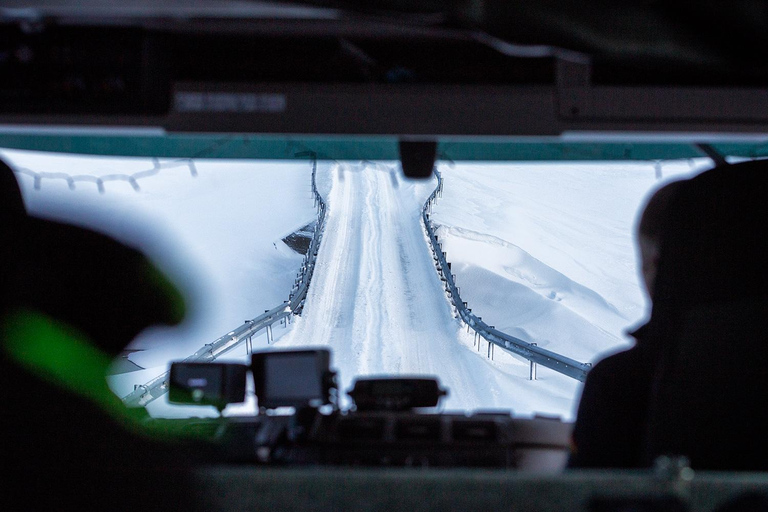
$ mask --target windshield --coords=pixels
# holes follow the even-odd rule
[[[520,417],[541,414],[573,419],[581,381],[528,360],[476,334],[460,310],[464,305],[484,328],[582,363],[592,363],[608,352],[630,346],[626,330],[641,323],[648,307],[639,280],[634,233],[636,217],[649,193],[667,181],[709,168],[709,159],[656,162],[524,163],[437,162],[437,174],[425,182],[405,179],[395,161],[271,161],[94,157],[6,150],[1,154],[15,169],[29,213],[93,228],[142,249],[183,289],[190,306],[185,323],[175,328],[151,327],[138,336],[114,363],[107,381],[114,393],[123,398],[168,370],[169,362],[182,360],[261,315],[291,300],[305,281],[310,284],[299,310],[231,345],[216,360],[246,361],[250,350],[326,346],[332,350],[332,367],[338,371],[343,406],[355,377],[366,375],[435,375],[449,392],[442,404],[445,410],[511,410]],[[146,405],[154,417],[216,416],[214,408],[171,405],[165,395]],[[229,405],[224,415],[255,413],[252,393],[245,405]],[[312,241],[318,231],[322,235],[315,256]],[[440,250],[449,266],[441,271]]]

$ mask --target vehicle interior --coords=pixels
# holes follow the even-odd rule
[[[683,453],[665,453],[641,468],[569,468],[578,395],[593,366],[603,355],[632,345],[627,329],[637,328],[650,309],[637,277],[635,222],[649,194],[665,183],[742,163],[758,165],[768,154],[768,6],[761,2],[556,2],[518,3],[490,0],[344,2],[336,0],[282,1],[100,2],[6,0],[0,8],[0,169],[3,173],[3,372],[6,461],[15,495],[29,506],[108,506],[121,509],[278,510],[373,510],[692,511],[768,510],[766,467],[700,469]],[[760,367],[760,356],[750,352],[722,360]],[[765,222],[758,213],[751,223],[758,234]]]

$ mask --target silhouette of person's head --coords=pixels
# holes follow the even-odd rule
[[[761,160],[723,166],[705,172],[685,182],[674,194],[670,203],[659,252],[652,320],[665,330],[679,313],[701,304],[733,301],[753,297],[765,297],[768,292],[768,274],[765,270],[765,263],[768,259],[768,246],[766,242],[765,221],[768,217],[768,161]]]
[[[641,267],[641,274],[648,296],[652,299],[659,257],[660,246],[662,242],[662,231],[664,226],[669,204],[674,195],[684,182],[684,180],[670,182],[657,189],[647,201],[640,217],[637,227],[637,245]]]
[[[0,214],[2,217],[4,227],[11,227],[12,224],[7,223],[24,217],[26,213],[21,193],[17,182],[12,170],[6,163],[0,160]]]
[[[768,312],[768,273],[764,267],[768,258],[765,223],[768,218],[768,161],[750,161],[716,168],[698,175],[685,183],[672,198],[662,236],[648,337],[644,342],[653,349],[656,356],[646,434],[646,459],[648,463],[661,454],[682,454],[689,458],[693,468],[763,470],[768,466],[768,442],[765,437],[768,415],[762,405],[766,398],[768,354],[764,325]]]
[[[110,356],[115,356],[142,330],[153,324],[175,324],[182,320],[184,313],[184,301],[180,293],[142,253],[107,236],[85,229],[49,220],[32,217],[26,214],[18,183],[11,168],[0,160],[0,188],[3,246],[3,308],[23,308],[42,312],[66,323],[85,334],[89,341]]]
[[[21,231],[26,220],[26,213],[20,190],[13,172],[0,158],[0,262],[4,268],[9,264],[15,251],[14,245]],[[4,300],[9,284],[5,282],[5,273],[3,271],[0,292],[0,297]]]
[[[2,399],[3,462],[14,470],[0,498],[0,508],[22,504],[31,509],[77,509],[88,503],[89,508],[127,510],[190,508],[187,469],[196,460],[198,447],[169,441],[171,436],[150,430],[143,421],[143,415],[127,409],[107,385],[106,374],[112,359],[144,328],[157,323],[174,324],[182,319],[185,307],[180,293],[140,252],[106,236],[85,229],[26,215],[18,183],[11,168],[0,161],[0,234],[1,238],[0,285],[0,386],[9,391]]]

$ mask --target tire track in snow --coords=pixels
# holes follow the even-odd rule
[[[376,341],[381,338],[381,325],[382,315],[387,313],[381,311],[382,297],[381,281],[375,278],[381,274],[381,258],[376,256],[381,252],[381,244],[377,224],[380,220],[378,211],[373,208],[379,201],[377,188],[365,176],[362,171],[357,175],[359,188],[365,191],[365,207],[363,212],[364,222],[363,228],[367,244],[363,244],[363,256],[359,270],[361,284],[355,297],[357,304],[364,305],[364,314],[355,319],[362,327],[362,337],[364,348],[361,358],[360,374],[368,374],[377,372],[378,349]]]

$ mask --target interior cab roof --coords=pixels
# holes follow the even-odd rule
[[[442,144],[469,144],[475,150],[458,152],[472,159],[561,159],[646,158],[648,153],[622,148],[621,144],[721,144],[747,140],[748,147],[727,154],[755,156],[768,123],[767,8],[763,2],[742,2],[726,5],[716,2],[593,1],[589,2],[421,1],[380,0],[364,3],[316,0],[278,2],[213,0],[155,2],[134,0],[114,4],[98,0],[7,0],[0,9],[0,50],[12,57],[0,61],[0,124],[16,134],[19,127],[125,127],[161,130],[165,133],[243,133],[269,137],[368,137],[436,139]],[[536,151],[497,152],[500,143],[536,143]],[[562,150],[563,144],[611,144],[611,151]],[[658,158],[707,154],[690,150],[660,152]]]

